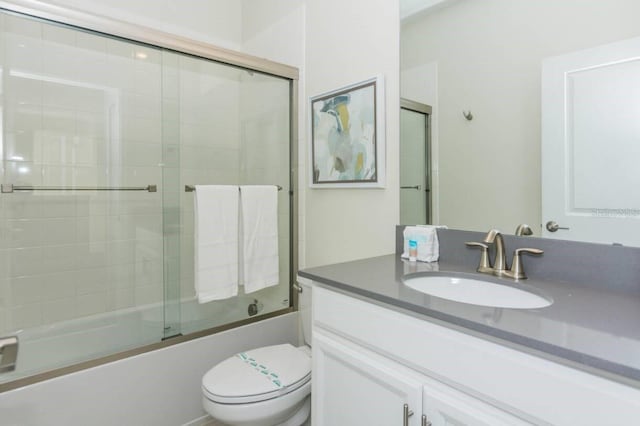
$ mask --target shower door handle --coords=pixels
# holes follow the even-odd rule
[[[15,370],[18,351],[18,338],[15,336],[6,337],[0,338],[0,373],[10,372]]]

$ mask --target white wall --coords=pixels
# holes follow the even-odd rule
[[[156,29],[162,31],[213,44],[222,47],[239,50],[241,46],[241,26],[242,2],[235,0],[162,0],[158,1],[146,0],[44,0],[43,3],[65,6],[103,16]]]
[[[236,353],[253,348],[270,344],[289,343],[296,345],[298,336],[298,313],[292,313],[257,323],[158,350],[0,394],[0,424],[5,425],[38,426],[43,425],[90,425],[94,426],[131,425],[178,426],[205,416],[202,406],[201,378],[216,363]]]
[[[266,3],[254,0],[244,0],[243,5],[243,48],[247,53],[292,65],[300,68],[299,125],[299,267],[307,267],[389,253],[394,251],[394,227],[399,220],[398,161],[399,106],[398,97],[398,62],[399,6],[397,1],[357,1],[279,0]],[[387,94],[386,101],[387,185],[386,189],[330,189],[309,189],[308,141],[309,123],[307,105],[308,97],[372,77],[379,74],[384,74]]]
[[[304,47],[305,31],[305,2],[301,0],[242,0],[242,50],[249,54],[303,69],[305,55]]]
[[[397,166],[399,154],[398,142],[399,128],[399,57],[399,5],[397,1],[381,0],[307,0],[306,21],[305,63],[306,93],[307,97],[313,96],[381,74],[384,75],[386,88],[385,106],[386,110],[387,180],[385,189],[306,189],[305,211],[306,229],[306,266],[314,266],[391,253],[394,249],[394,226],[399,222],[399,175]],[[308,149],[308,132],[300,145]],[[300,119],[309,130],[309,118],[305,116]],[[309,183],[309,175],[304,182]]]
[[[480,2],[464,0],[456,2],[418,19],[412,17],[402,29],[401,48],[401,70],[408,70],[433,62],[438,62],[438,98],[440,206],[440,222],[454,228],[484,230],[494,227],[513,233],[518,223],[528,223],[539,233],[541,203],[540,196],[540,130],[541,62],[543,58],[640,35],[636,17],[640,15],[640,3],[634,0],[529,1],[489,0]],[[461,112],[469,108],[474,116],[473,122],[465,120]]]

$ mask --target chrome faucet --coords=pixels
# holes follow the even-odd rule
[[[544,253],[542,250],[533,248],[519,248],[514,251],[513,259],[511,268],[508,267],[506,258],[504,241],[501,232],[495,229],[491,229],[486,235],[482,243],[474,242],[467,242],[466,245],[470,247],[481,248],[481,256],[479,265],[477,271],[482,273],[491,274],[497,276],[510,278],[516,281],[526,279],[522,262],[522,254],[526,253],[539,255]],[[489,244],[495,244],[496,251],[493,263],[489,256]]]
[[[499,230],[495,229],[491,229],[486,235],[483,241],[486,244],[495,244],[496,251],[494,261],[492,264],[493,266],[493,274],[499,276],[503,274],[506,269],[508,269],[507,264],[504,243],[502,235]]]

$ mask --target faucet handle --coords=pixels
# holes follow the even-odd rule
[[[521,224],[517,226],[515,233],[516,236],[529,236],[533,234],[533,232],[530,226],[526,224]]]
[[[464,242],[468,247],[475,248],[479,248],[481,251],[480,261],[477,270],[479,272],[488,273],[492,273],[493,269],[490,263],[489,255],[488,250],[488,245],[484,243],[478,242]]]
[[[514,256],[519,254],[522,253],[527,253],[536,255],[540,255],[544,253],[544,251],[540,249],[534,248],[519,248],[514,251]]]
[[[522,260],[521,255],[526,253],[536,255],[540,255],[544,253],[543,250],[538,249],[534,248],[517,248],[514,252],[511,269],[504,274],[516,280],[522,280],[527,279],[527,276],[525,275]]]

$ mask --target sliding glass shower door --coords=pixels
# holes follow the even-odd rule
[[[16,363],[0,374],[2,383],[157,343],[169,338],[221,326],[289,307],[291,256],[290,241],[291,225],[290,122],[291,80],[252,71],[177,52],[10,13],[0,11],[0,117],[1,121],[0,206],[0,337],[16,336],[19,342]],[[276,286],[228,299],[200,305],[196,302],[193,281],[193,192],[185,192],[185,186],[202,184],[265,184],[282,186],[278,196],[281,282]],[[0,356],[0,371],[9,360],[9,349]]]
[[[180,271],[169,278],[169,289],[179,289],[180,329],[166,331],[175,335],[176,331],[184,334],[234,322],[247,318],[252,307],[261,314],[289,307],[290,253],[289,243],[290,239],[290,82],[284,79],[187,55],[164,52],[163,106],[164,112],[163,137],[165,141],[165,204],[171,203],[175,216],[165,219],[166,226],[175,221],[171,229],[179,229],[179,235],[166,246],[170,271]],[[197,303],[194,288],[194,192],[185,188],[206,184],[239,185],[246,184],[277,185],[284,189],[278,192],[280,285],[251,294],[244,294],[242,287],[238,297],[202,304]],[[168,319],[176,315],[168,308]]]
[[[15,335],[20,340],[16,372],[0,376],[1,381],[79,362],[157,341],[162,337],[162,316],[157,323],[141,318],[140,309],[163,303],[163,226],[161,110],[160,105],[162,67],[160,50],[10,14],[0,14],[2,112],[2,231],[0,255],[0,284],[2,303],[0,307],[0,336]]]

